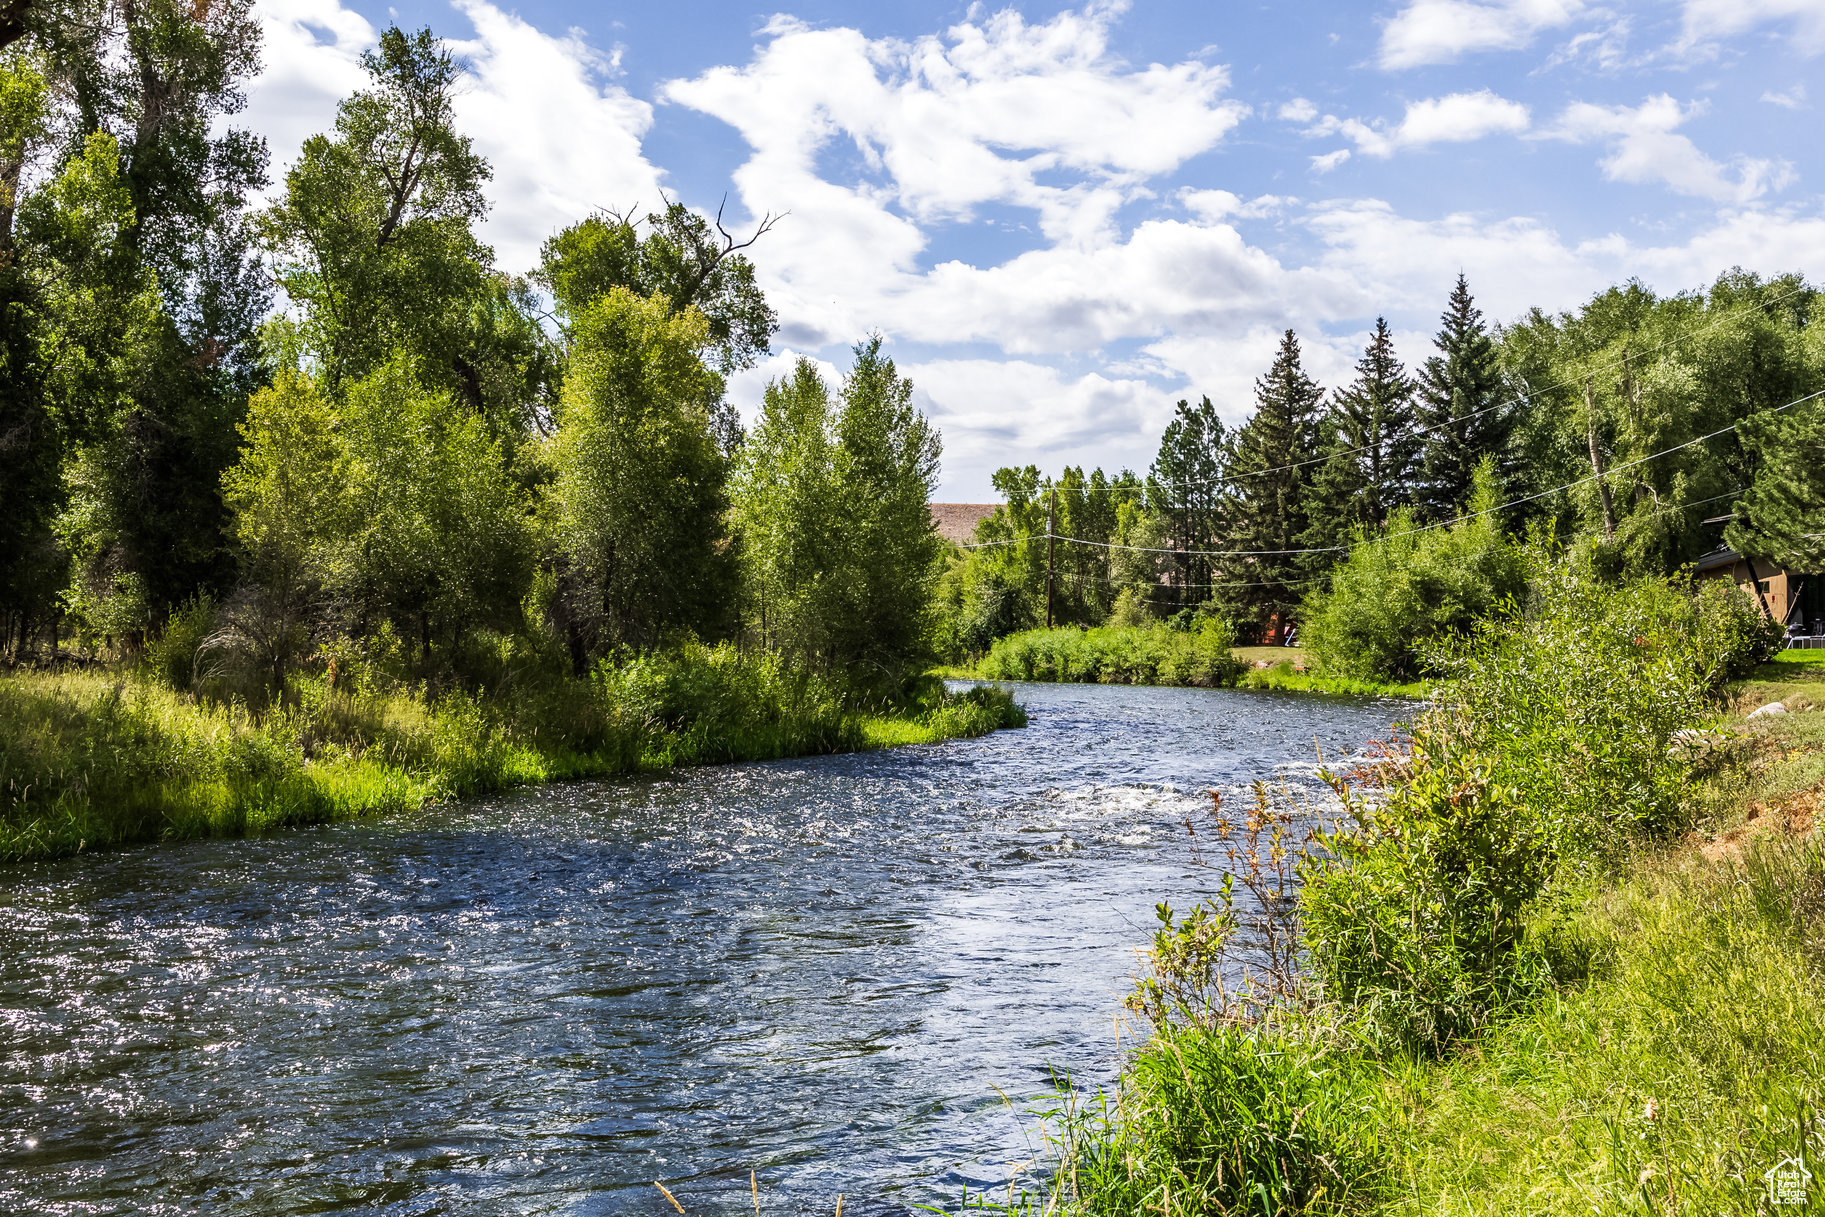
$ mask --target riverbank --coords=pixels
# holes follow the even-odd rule
[[[948,679],[989,680],[1245,688],[1362,696],[1395,696],[1419,699],[1428,696],[1427,684],[1372,681],[1320,671],[1303,649],[1279,647],[1231,647],[1218,640],[1156,626],[1137,628],[1103,627],[1080,631],[1074,628],[1024,631],[999,640],[976,664],[939,668],[936,673]]]
[[[1802,1187],[1825,1147],[1813,1114],[1825,1084],[1817,1043],[1825,1031],[1825,849],[1815,831],[1825,780],[1825,666],[1802,654],[1753,666],[1757,629],[1714,619],[1664,586],[1612,590],[1565,578],[1548,587],[1541,616],[1478,639],[1403,753],[1393,750],[1338,782],[1348,824],[1302,865],[1298,899],[1266,902],[1293,915],[1258,917],[1238,903],[1167,921],[1152,943],[1150,981],[1131,1004],[1152,1027],[1111,1106],[1084,1105],[1052,1130],[1062,1169],[1053,1184],[1079,1213],[1266,1211],[1281,1213],[1697,1213],[1762,1211],[1771,1185]],[[1235,827],[1240,886],[1277,883],[1276,844]],[[1260,971],[1264,927],[1299,945],[1297,973]],[[1253,989],[1212,992],[1213,978],[1249,958],[1258,970]],[[1275,832],[1272,808],[1248,826]],[[1749,714],[1779,699],[1785,713]]]
[[[524,784],[611,776],[683,766],[847,752],[973,736],[1025,724],[1025,715],[1005,691],[986,688],[953,695],[936,688],[909,705],[873,713],[847,708],[824,686],[718,649],[627,669],[611,678],[557,683],[488,696],[401,690],[346,689],[324,676],[298,678],[286,703],[259,713],[178,693],[144,673],[75,672],[0,676],[0,862],[49,858],[139,841],[239,835],[345,819]]]

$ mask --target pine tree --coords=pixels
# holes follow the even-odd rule
[[[1430,519],[1453,518],[1471,493],[1475,468],[1486,457],[1495,458],[1499,483],[1508,470],[1510,440],[1515,424],[1514,407],[1504,400],[1504,386],[1494,344],[1473,301],[1464,276],[1460,273],[1447,305],[1435,343],[1440,354],[1427,360],[1418,380],[1419,417],[1423,430],[1424,448],[1417,503]]]
[[[1148,496],[1152,507],[1166,522],[1172,546],[1183,553],[1175,554],[1172,571],[1177,607],[1190,607],[1208,598],[1213,567],[1210,559],[1195,552],[1214,549],[1223,531],[1224,477],[1228,440],[1223,423],[1207,395],[1195,408],[1185,400],[1178,401],[1173,421],[1166,428],[1149,477]]]
[[[1328,457],[1314,473],[1309,509],[1311,524],[1305,538],[1312,547],[1346,544],[1354,527],[1382,527],[1391,512],[1409,500],[1418,474],[1422,443],[1415,426],[1414,383],[1396,357],[1386,320],[1380,317],[1358,364],[1356,381],[1333,394],[1331,409],[1320,425],[1321,449]]]
[[[1287,330],[1270,371],[1256,382],[1256,413],[1237,433],[1229,474],[1236,550],[1289,551],[1300,549],[1309,524],[1310,461],[1316,445],[1317,420],[1325,390],[1302,369],[1300,345],[1293,331]],[[1272,615],[1285,622],[1303,595],[1302,585],[1316,567],[1313,556],[1290,552],[1262,552],[1248,558],[1223,560],[1223,569],[1235,585],[1226,598],[1264,626]]]

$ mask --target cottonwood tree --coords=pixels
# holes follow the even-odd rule
[[[703,636],[724,633],[731,623],[735,574],[724,527],[728,462],[712,431],[713,411],[723,395],[723,378],[703,362],[710,340],[708,322],[694,309],[674,314],[664,296],[640,297],[618,286],[584,306],[571,322],[570,352],[549,460],[555,475],[547,506],[562,570],[556,609],[579,670],[588,653],[602,654],[618,644],[653,647],[686,630]]]
[[[780,649],[802,661],[844,673],[862,693],[893,697],[932,660],[933,596],[942,550],[929,509],[940,453],[940,438],[912,403],[912,385],[882,353],[877,335],[855,348],[854,363],[834,395],[813,364],[801,359],[790,378],[770,384],[753,434],[741,450],[733,498],[753,614],[764,617],[765,636]]]

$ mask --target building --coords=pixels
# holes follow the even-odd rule
[[[1706,555],[1694,565],[1694,574],[1700,578],[1728,578],[1750,595],[1759,595],[1771,617],[1789,627],[1789,634],[1825,638],[1825,575],[1793,571],[1766,559],[1753,559],[1727,547]]]
[[[971,539],[978,524],[997,509],[998,503],[930,503],[930,508],[937,531],[945,540],[955,543],[964,543]]]

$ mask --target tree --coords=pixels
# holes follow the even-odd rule
[[[286,178],[283,198],[260,216],[262,234],[277,259],[278,281],[302,308],[301,337],[322,368],[331,392],[370,373],[398,352],[410,353],[433,380],[455,388],[469,333],[469,303],[485,292],[492,253],[471,231],[488,210],[482,190],[492,170],[455,128],[452,103],[462,73],[448,48],[427,29],[410,35],[392,26],[362,59],[372,86],[342,101],[333,134],[309,137]]]
[[[664,211],[647,215],[644,237],[633,218],[603,210],[558,233],[544,244],[538,280],[552,293],[560,318],[567,320],[612,288],[621,286],[639,296],[663,295],[674,313],[695,307],[707,320],[714,365],[724,374],[750,367],[768,351],[778,320],[755,281],[754,267],[744,252],[772,227],[773,217],[764,217],[752,237],[740,242],[722,226],[720,209],[711,232],[711,221],[676,202],[668,201]]]
[[[555,476],[547,505],[563,568],[557,611],[571,644],[573,664],[581,669],[585,652],[603,653],[614,645],[657,646],[679,632],[720,633],[730,628],[734,577],[723,522],[728,461],[712,434],[712,410],[722,397],[723,381],[701,358],[710,344],[708,323],[695,309],[676,315],[663,296],[639,297],[618,286],[584,307],[573,321],[570,353],[550,456]]]
[[[1505,483],[1514,470],[1510,442],[1515,424],[1515,405],[1508,400],[1495,345],[1470,294],[1465,276],[1460,274],[1449,298],[1435,342],[1439,354],[1428,359],[1418,378],[1418,418],[1425,439],[1416,501],[1423,516],[1434,519],[1452,518],[1469,498],[1476,467],[1486,458],[1495,459],[1498,484]]]
[[[1344,544],[1354,528],[1380,529],[1394,509],[1410,500],[1418,470],[1422,443],[1415,431],[1414,404],[1415,384],[1396,357],[1386,320],[1380,317],[1358,364],[1355,382],[1333,393],[1331,407],[1320,426],[1321,448],[1327,458],[1314,469],[1311,494],[1311,525],[1304,537],[1312,547]]]
[[[752,612],[764,640],[798,660],[843,673],[862,690],[892,696],[933,657],[933,597],[942,549],[928,508],[937,473],[939,438],[911,402],[912,383],[899,375],[877,336],[855,347],[855,361],[836,400],[814,365],[801,358],[788,379],[769,384],[754,431],[741,450],[732,499]]]
[[[1825,407],[1816,399],[1789,412],[1761,416],[1746,426],[1759,468],[1727,531],[1730,544],[1741,552],[1806,572],[1825,571]]]
[[[338,428],[337,411],[315,382],[297,370],[284,370],[272,385],[254,394],[240,432],[245,442],[238,462],[224,474],[224,498],[234,516],[236,537],[241,549],[241,587],[227,609],[233,626],[251,650],[270,689],[281,690],[296,661],[305,653],[326,606],[325,599],[335,580],[337,556],[360,522],[350,515],[350,458]]]
[[[1163,435],[1148,481],[1148,506],[1165,524],[1170,547],[1178,551],[1170,557],[1172,607],[1185,608],[1208,599],[1217,564],[1199,552],[1219,548],[1226,532],[1228,492],[1223,482],[1229,455],[1229,438],[1211,400],[1206,395],[1195,408],[1181,399]]]
[[[1272,366],[1256,383],[1256,411],[1237,434],[1229,471],[1236,526],[1230,537],[1236,550],[1261,551],[1239,560],[1226,560],[1222,570],[1234,581],[1225,598],[1263,628],[1274,615],[1284,624],[1300,600],[1304,583],[1329,557],[1300,553],[1308,525],[1308,464],[1313,450],[1318,414],[1325,391],[1303,370],[1299,342],[1290,328],[1284,335]]]

